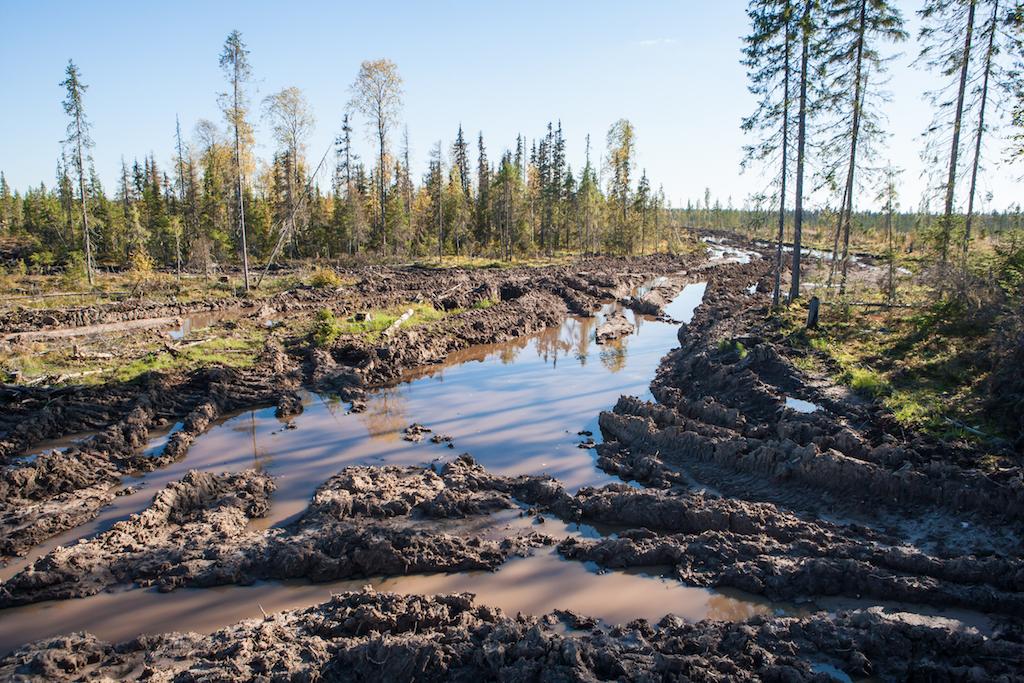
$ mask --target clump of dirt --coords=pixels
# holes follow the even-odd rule
[[[630,334],[634,331],[634,327],[622,313],[616,313],[608,316],[602,324],[596,329],[596,339],[597,343],[601,344],[621,338]]]

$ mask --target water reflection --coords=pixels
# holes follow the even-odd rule
[[[399,384],[368,392],[365,412],[350,414],[338,400],[309,393],[303,397],[304,413],[286,421],[275,417],[273,408],[247,411],[224,419],[195,441],[184,460],[134,481],[140,490],[118,498],[95,521],[59,537],[40,551],[104,530],[116,520],[143,509],[157,490],[190,470],[237,471],[256,466],[272,474],[277,484],[270,515],[252,526],[284,525],[302,512],[317,486],[348,464],[425,464],[468,451],[490,471],[502,474],[551,474],[572,490],[614,480],[596,467],[594,451],[578,448],[578,431],[589,430],[599,439],[598,413],[613,406],[621,394],[650,398],[649,385],[661,357],[677,344],[675,325],[623,312],[636,327],[634,333],[599,350],[600,363],[588,363],[596,326],[619,307],[613,303],[591,318],[568,318],[562,325],[499,345],[476,347],[453,354],[446,363],[408,373]],[[560,606],[577,610],[614,622],[642,616],[658,619],[670,610],[688,618],[736,618],[755,608],[750,600],[738,600],[641,573],[599,573],[580,563],[563,561],[550,549],[506,564],[497,572],[370,580],[381,589],[409,592],[478,591],[482,601],[513,611],[543,613]],[[360,588],[367,580],[318,586],[277,584],[177,592],[170,596],[141,590],[5,611],[0,622],[0,642],[9,643],[85,627],[104,638],[119,639],[136,635],[141,628],[151,632],[173,629],[208,630],[258,613],[257,600],[269,611],[310,604],[325,599],[331,591]],[[454,438],[455,447],[402,441],[400,432],[413,420]],[[689,285],[666,309],[670,317],[687,322],[703,296],[705,284]],[[549,522],[545,533],[580,533]],[[4,569],[6,577],[23,563]],[[145,616],[123,620],[127,612]]]

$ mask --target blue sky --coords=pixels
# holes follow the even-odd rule
[[[595,157],[603,150],[607,127],[620,116],[631,119],[638,133],[638,162],[676,205],[711,189],[713,195],[739,205],[766,182],[755,173],[739,174],[743,137],[738,124],[752,106],[738,52],[747,23],[742,0],[651,2],[394,2],[383,4],[309,0],[299,3],[182,1],[171,3],[0,1],[0,20],[8,29],[0,46],[0,92],[6,94],[0,112],[0,166],[15,189],[52,180],[66,121],[60,104],[63,70],[69,57],[75,60],[90,87],[85,104],[93,124],[94,160],[108,191],[114,190],[120,161],[153,153],[161,164],[171,161],[176,113],[188,137],[200,117],[222,122],[215,95],[226,88],[217,60],[225,35],[238,27],[251,50],[253,102],[287,85],[304,90],[318,121],[307,152],[314,165],[338,130],[351,83],[361,60],[386,57],[396,62],[405,82],[403,119],[409,128],[415,171],[424,169],[429,148],[440,138],[448,147],[460,122],[473,141],[481,129],[492,161],[521,132],[529,138],[541,135],[548,120],[561,119],[569,144],[569,160],[577,170],[583,161],[584,136],[590,133]],[[904,67],[916,50],[912,42],[901,48],[908,54],[892,66],[889,157],[904,169],[903,206],[916,206],[922,189],[919,135],[931,116],[922,94],[930,79]],[[1014,202],[1021,168],[992,167],[982,190],[991,191],[995,208]],[[257,120],[258,153],[266,159],[273,150],[266,130]],[[912,29],[914,3],[902,3]],[[358,143],[368,154],[372,148],[360,133]]]

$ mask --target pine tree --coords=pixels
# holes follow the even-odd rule
[[[879,49],[881,43],[898,42],[906,38],[901,13],[886,0],[832,0],[825,8],[820,47],[823,71],[829,76],[824,86],[825,102],[834,118],[833,127],[839,131],[827,146],[835,158],[830,176],[845,163],[845,179],[843,183],[843,198],[836,227],[836,236],[842,231],[843,239],[842,272],[840,294],[845,293],[856,174],[861,164],[872,156],[874,143],[882,134],[879,114],[874,104],[887,96],[880,89],[886,65]],[[834,253],[832,263],[837,263]]]
[[[779,170],[775,176],[778,187],[778,222],[773,295],[773,307],[779,304],[786,207],[786,192],[789,173],[789,158],[792,86],[795,82],[793,51],[796,39],[795,8],[791,0],[751,0],[747,10],[752,32],[746,37],[742,63],[747,69],[750,90],[759,100],[754,113],[742,121],[743,132],[757,133],[760,137],[757,142],[744,148],[744,168],[752,162],[769,163],[777,159]]]
[[[799,21],[799,28],[801,49],[797,122],[797,148],[793,245],[789,301],[794,301],[800,297],[800,265],[802,253],[802,237],[804,214],[803,207],[807,141],[807,125],[810,105],[808,94],[811,84],[812,73],[810,63],[813,57],[811,48],[816,29],[816,0],[804,0],[803,12]]]
[[[248,59],[249,52],[242,40],[240,32],[233,30],[225,41],[223,52],[220,57],[220,65],[233,89],[229,98],[225,94],[223,107],[225,116],[232,127],[234,135],[234,158],[237,187],[237,203],[236,208],[242,252],[244,285],[246,293],[250,289],[248,255],[243,192],[244,182],[242,147],[242,139],[245,134],[251,134],[246,118],[247,108],[244,85],[251,75],[251,69]]]

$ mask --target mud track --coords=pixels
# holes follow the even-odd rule
[[[81,633],[30,644],[0,661],[0,676],[46,679],[135,678],[174,680],[245,678],[372,680],[832,680],[832,673],[889,680],[1021,680],[1024,649],[1024,564],[1020,539],[1024,488],[1020,467],[988,472],[979,466],[982,454],[899,431],[881,409],[795,367],[796,350],[767,323],[769,260],[706,267],[655,259],[629,265],[604,259],[586,273],[560,269],[479,274],[375,271],[358,286],[373,307],[420,299],[453,310],[486,300],[494,304],[400,331],[379,343],[345,336],[326,349],[295,341],[270,348],[252,371],[208,371],[214,375],[154,379],[111,393],[98,410],[76,422],[104,429],[84,444],[3,471],[7,552],[22,551],[62,524],[72,526],[111,497],[123,473],[183,456],[192,440],[219,416],[239,405],[277,405],[282,413],[296,410],[299,386],[336,390],[357,407],[364,389],[473,344],[506,340],[591,311],[597,302],[614,298],[649,315],[659,315],[691,272],[708,281],[704,301],[679,332],[680,347],[664,357],[652,385],[654,403],[626,396],[600,418],[599,466],[629,482],[571,492],[551,477],[493,475],[465,455],[442,467],[346,467],[318,488],[302,516],[282,526],[263,530],[250,522],[267,512],[274,481],[254,470],[235,474],[192,473],[158,493],[149,509],[90,539],[39,558],[0,587],[0,607],[82,596],[131,585],[171,590],[277,579],[324,580],[496,568],[510,558],[553,543],[566,560],[592,562],[608,570],[666,565],[681,583],[724,588],[808,604],[804,615],[688,624],[675,617],[610,626],[570,612],[512,617],[475,602],[471,595],[406,596],[368,591],[338,594],[327,603],[236,624],[210,635],[171,633],[111,645]],[[556,538],[532,532],[482,535],[479,523],[460,531],[457,520],[498,518],[518,511],[620,529],[594,538]],[[49,399],[41,392],[25,392],[19,425],[2,442],[12,456],[56,429],[53,412],[89,402],[72,392]],[[920,605],[972,609],[990,624],[982,631],[950,619],[921,616]],[[138,452],[154,424],[183,421],[162,453],[141,460]],[[815,599],[842,598],[858,609],[816,612]],[[629,295],[632,285],[666,272],[673,276],[641,294]],[[339,311],[369,305],[337,301]]]
[[[747,623],[703,622],[688,625],[668,616],[655,626],[643,620],[612,628],[595,627],[587,618],[565,612],[539,617],[510,616],[474,602],[472,595],[406,596],[370,591],[339,594],[321,605],[240,623],[207,636],[177,633],[142,637],[116,646],[79,633],[34,644],[0,662],[0,676],[59,680],[104,677],[155,680],[307,680],[394,681],[547,680],[828,681],[819,665],[827,664],[862,678],[879,674],[890,680],[1018,680],[1024,648],[1019,642],[998,640],[870,611],[804,618],[755,618]]]
[[[122,478],[129,473],[150,471],[185,456],[191,443],[221,416],[247,408],[275,405],[282,416],[302,410],[296,391],[303,386],[335,392],[358,407],[364,388],[394,380],[406,369],[441,361],[450,353],[473,345],[502,342],[557,324],[568,314],[591,315],[600,303],[627,295],[638,283],[663,274],[678,275],[689,263],[668,256],[630,260],[601,258],[587,260],[585,270],[566,267],[491,269],[469,271],[371,267],[345,274],[358,282],[336,290],[300,288],[245,304],[254,316],[308,316],[313,309],[330,308],[340,315],[412,302],[428,302],[442,310],[469,309],[432,323],[410,326],[374,343],[360,337],[343,336],[327,348],[319,348],[309,339],[272,339],[253,367],[244,369],[210,368],[187,374],[149,374],[130,384],[108,384],[101,387],[28,388],[3,386],[0,395],[5,401],[0,436],[0,558],[21,555],[44,540],[94,517],[117,494]],[[15,312],[4,317],[0,328],[19,331],[64,328],[168,315],[167,304],[134,306],[115,303],[81,309]],[[89,429],[100,432],[62,452],[54,451],[26,460],[18,458],[40,443]],[[143,454],[153,430],[181,424],[159,454]],[[220,300],[175,306],[173,312],[183,314],[238,307]],[[487,307],[471,308],[486,301]]]

